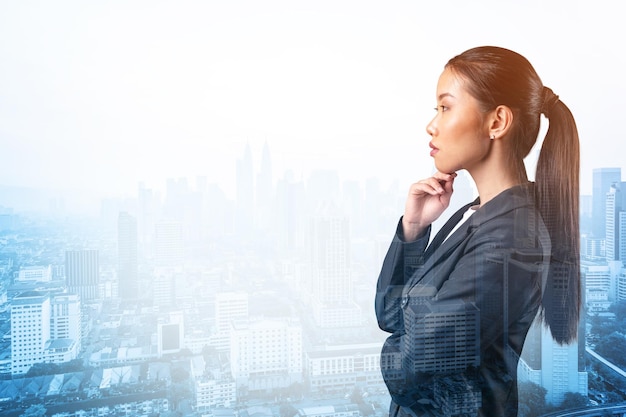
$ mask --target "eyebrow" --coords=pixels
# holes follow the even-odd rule
[[[448,92],[444,93],[443,93],[438,96],[438,100],[442,100],[443,98],[448,97],[455,98],[455,96],[450,93],[446,93]]]

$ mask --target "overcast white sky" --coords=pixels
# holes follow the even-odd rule
[[[617,1],[466,1],[424,2],[412,0],[372,1],[20,1],[0,0],[0,185],[95,189],[109,194],[134,194],[139,180],[159,189],[167,177],[206,175],[229,191],[234,186],[235,162],[249,142],[258,168],[262,145],[267,140],[272,152],[275,178],[291,167],[298,177],[315,168],[337,168],[345,178],[377,177],[406,184],[429,174],[432,168],[424,125],[432,118],[436,80],[448,58],[473,46],[489,44],[511,48],[528,57],[544,80],[572,110],[578,122],[582,143],[582,192],[590,192],[591,168],[605,166],[626,166],[626,144],[623,126],[626,90],[626,58],[623,45],[626,33]]]

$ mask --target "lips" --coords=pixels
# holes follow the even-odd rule
[[[439,149],[434,146],[432,142],[431,143],[430,141],[429,146],[431,149],[430,155],[431,157],[435,155],[439,150]]]

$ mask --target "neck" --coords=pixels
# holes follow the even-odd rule
[[[507,158],[498,158],[484,163],[479,166],[472,169],[468,169],[469,174],[471,175],[477,187],[481,206],[502,192],[510,188],[521,184],[527,182],[527,179],[523,161],[518,161],[518,163],[508,163]]]

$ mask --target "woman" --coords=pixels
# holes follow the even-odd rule
[[[390,415],[456,415],[517,416],[516,368],[527,332],[538,312],[558,343],[570,343],[576,338],[580,304],[578,206],[579,143],[575,122],[569,110],[550,89],[545,87],[529,62],[516,52],[496,47],[477,47],[456,56],[447,63],[437,85],[437,113],[426,129],[431,138],[431,152],[437,171],[434,175],[411,186],[402,217],[382,268],[377,287],[376,308],[379,326],[392,334],[385,343],[381,356],[381,369],[392,398]],[[480,197],[454,214],[430,243],[430,226],[448,206],[457,171],[464,169],[472,176]],[[528,181],[523,161],[537,140],[541,113],[549,120],[549,127],[541,149],[534,184]]]

